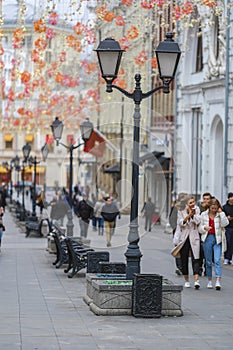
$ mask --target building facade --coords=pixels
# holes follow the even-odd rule
[[[232,191],[233,185],[233,89],[232,81],[233,77],[233,16],[229,1],[225,1],[224,11],[217,16],[211,11],[205,11],[197,6],[196,10],[191,19],[193,26],[187,27],[186,31],[179,33],[180,43],[183,53],[177,79],[176,100],[175,143],[174,164],[175,168],[174,183],[174,198],[179,192],[184,191],[195,195],[198,200],[206,190],[222,202],[226,202],[227,192]]]

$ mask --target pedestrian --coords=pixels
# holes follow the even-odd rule
[[[189,273],[189,257],[191,254],[192,265],[194,280],[194,285],[195,289],[200,289],[199,274],[199,268],[200,246],[200,236],[198,230],[198,226],[200,222],[200,209],[196,205],[195,200],[193,196],[186,196],[181,202],[181,207],[178,211],[177,226],[173,241],[175,245],[179,244],[182,269],[183,274],[185,282],[184,287],[190,288]]]
[[[102,196],[100,196],[96,202],[94,208],[94,215],[96,219],[96,223],[98,230],[98,235],[103,235],[104,227],[104,220],[101,214],[102,209],[105,203]]]
[[[2,183],[2,187],[0,189],[0,206],[3,207],[4,211],[5,210],[6,202],[7,195],[7,191],[5,183]]]
[[[153,215],[155,211],[155,204],[152,202],[151,197],[149,197],[147,202],[145,202],[141,211],[142,214],[144,211],[145,221],[145,228],[146,232],[148,227],[150,233],[151,230],[152,222]]]
[[[52,221],[54,220],[57,221],[60,226],[63,226],[64,220],[65,214],[66,216],[68,209],[69,211],[69,205],[65,199],[63,198],[61,190],[60,192],[59,190],[57,196],[54,196],[52,201],[50,202],[51,208],[50,216]]]
[[[92,221],[92,225],[93,231],[97,231],[97,222],[95,214],[95,211],[93,211]],[[91,202],[94,209],[96,202],[96,198],[94,194],[92,192],[91,197]]]
[[[177,228],[178,209],[178,206],[181,211],[180,204],[180,203],[185,196],[187,196],[187,194],[185,193],[180,193],[178,196],[177,200],[174,201],[171,207],[169,215],[169,223],[172,229],[173,237],[174,239],[175,232]],[[176,271],[175,271],[178,276],[182,275],[182,268],[180,255],[179,257],[175,257],[176,269]]]
[[[215,270],[216,280],[215,286],[216,290],[220,290],[221,286],[220,282],[222,273],[221,268],[221,257],[226,248],[225,245],[225,232],[224,228],[230,223],[222,209],[220,202],[216,198],[212,198],[209,203],[209,208],[205,211],[201,213],[201,221],[199,226],[199,230],[203,244],[204,253],[206,264],[206,272],[208,280],[207,288],[211,289],[213,288],[212,281],[212,262],[214,257],[214,266]]]
[[[118,217],[120,213],[118,209],[114,203],[112,202],[111,197],[109,197],[109,196],[105,198],[106,202],[103,206],[102,209],[101,214],[104,220],[104,224],[106,235],[107,247],[111,247],[111,240],[114,230],[115,226],[115,222],[117,215]]]
[[[39,206],[40,210],[40,215],[44,214],[43,213],[43,209],[45,208],[45,197],[43,189],[39,194],[36,199],[36,205]]]
[[[118,216],[119,220],[121,218],[121,214],[119,208],[116,198],[113,194],[114,193],[109,193],[109,198],[110,196],[111,201],[115,206],[117,211],[119,212]],[[116,218],[115,216],[114,227],[112,231],[112,235],[114,235],[116,226]]]
[[[200,209],[200,213],[201,213],[206,210],[208,209],[210,200],[212,199],[210,198],[213,198],[211,194],[209,192],[205,192],[204,194],[203,192],[202,199],[201,203],[200,201],[198,205]]]
[[[84,191],[82,194],[83,199],[80,201],[79,202],[77,208],[77,215],[79,219],[80,229],[80,236],[86,238],[87,236],[88,231],[89,223],[92,218],[93,214],[93,207],[91,203],[88,200],[87,194]]]
[[[230,264],[233,265],[232,254],[233,256],[233,192],[229,192],[231,193],[228,193],[228,199],[226,203],[223,207],[223,210],[225,213],[229,222],[225,229],[226,239],[227,245],[227,249],[224,253],[224,265]]]
[[[5,226],[4,226],[2,218],[3,218],[4,212],[4,208],[2,207],[0,207],[0,251],[1,253],[1,249],[2,237],[3,233],[5,230]]]
[[[206,210],[208,209],[210,200],[211,200],[212,196],[209,192],[204,192],[202,196],[202,200],[199,204],[200,212],[201,213]],[[204,256],[203,243],[201,239],[200,242],[200,263],[199,276],[202,276],[203,272],[205,277],[206,275],[206,271],[205,260]]]

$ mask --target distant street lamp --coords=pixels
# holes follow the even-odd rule
[[[69,166],[69,203],[70,209],[67,215],[68,219],[67,224],[67,236],[73,236],[73,228],[72,203],[72,199],[73,177],[73,151],[78,148],[82,145],[85,145],[86,141],[88,141],[91,135],[93,129],[93,125],[89,120],[89,119],[84,120],[80,127],[81,132],[81,136],[84,142],[80,143],[81,144],[75,145],[73,144],[73,140],[71,140],[70,145],[66,145],[61,142],[62,135],[64,124],[56,117],[51,126],[52,133],[57,145],[61,145],[67,149],[69,150],[70,159]]]
[[[20,221],[25,221],[25,167],[30,153],[31,149],[30,145],[27,142],[27,144],[23,146],[22,150],[24,159],[23,158],[22,167],[22,209],[20,215]]]
[[[20,164],[20,159],[17,154],[14,159],[13,158],[15,170],[17,171],[17,200],[19,197],[19,190],[20,192],[19,185],[19,180]]]
[[[138,243],[140,239],[138,231],[138,213],[139,179],[139,153],[140,131],[140,121],[141,117],[140,108],[141,101],[162,89],[165,94],[170,92],[169,86],[175,75],[181,53],[179,46],[173,39],[173,33],[167,33],[164,41],[159,44],[155,51],[158,65],[159,75],[164,85],[155,88],[148,92],[144,93],[142,92],[140,83],[141,79],[141,75],[136,73],[135,78],[136,85],[134,92],[129,92],[116,85],[112,84],[117,77],[123,52],[118,42],[111,38],[108,38],[100,42],[99,46],[96,50],[101,71],[102,76],[106,82],[106,92],[111,93],[113,88],[118,90],[124,94],[127,97],[133,100],[135,105],[134,114],[133,156],[132,169],[132,193],[129,230],[128,239],[129,244],[125,255],[127,260],[126,275],[126,279],[133,279],[134,273],[140,273],[140,260],[142,256]]]
[[[32,203],[32,219],[35,220],[37,219],[36,214],[36,183],[37,165],[42,161],[37,161],[37,157],[35,155],[34,157],[30,156],[30,157],[28,160],[29,163],[34,166],[34,177],[33,186]],[[41,149],[43,162],[44,161],[47,159],[48,153],[48,147],[47,147],[44,145]],[[29,146],[30,148],[30,145]],[[30,152],[29,153],[30,155]]]

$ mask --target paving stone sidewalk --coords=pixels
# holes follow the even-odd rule
[[[206,278],[200,278],[201,287],[198,291],[193,288],[183,291],[183,306],[184,316],[177,318],[170,317],[155,319],[136,318],[132,316],[95,316],[83,301],[83,297],[85,293],[85,271],[81,272],[72,279],[68,279],[62,268],[56,270],[52,264],[54,256],[47,251],[47,238],[26,237],[7,210],[4,219],[6,230],[4,234],[0,256],[0,350],[110,350],[147,350],[156,349],[161,350],[200,349],[205,350],[216,349],[233,349],[233,267],[229,266],[223,268],[222,290],[220,292],[206,289]],[[140,247],[143,255],[141,265],[142,273],[158,273],[178,284],[183,284],[183,278],[175,275],[175,267],[174,260],[170,254],[172,246],[171,235],[164,233],[162,226],[154,226],[151,233],[143,233],[143,219],[140,217]],[[112,261],[124,261],[124,254],[126,250],[129,218],[125,216],[118,222],[118,226],[112,241],[114,245],[109,250]],[[98,249],[106,249],[105,237],[99,237],[90,227],[89,236],[92,245]],[[79,229],[75,219],[75,233]]]

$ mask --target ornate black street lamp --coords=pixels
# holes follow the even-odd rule
[[[63,125],[62,121],[60,121],[57,116],[51,125],[53,136],[56,141],[57,146],[61,145],[67,149],[69,150],[70,159],[69,166],[69,176],[70,174],[69,182],[69,203],[70,209],[67,214],[68,219],[67,224],[67,236],[73,236],[73,228],[72,203],[72,199],[73,177],[73,151],[81,146],[81,145],[85,145],[86,141],[88,141],[91,135],[93,128],[93,124],[87,118],[80,126],[82,140],[85,141],[77,145],[73,144],[73,140],[70,141],[70,145],[66,145],[61,142],[62,134],[64,125]]]
[[[32,202],[32,220],[37,220],[36,211],[36,183],[37,165],[42,161],[37,161],[37,157],[35,155],[34,157],[30,156],[30,157],[28,160],[28,161],[34,168],[34,178],[33,185]],[[45,145],[41,148],[43,162],[44,161],[47,159],[48,153],[48,148],[45,143]]]
[[[117,77],[123,52],[118,42],[111,38],[108,38],[100,42],[99,46],[96,50],[101,71],[102,76],[106,82],[106,92],[111,93],[113,88],[118,90],[124,94],[127,97],[133,100],[135,105],[134,114],[133,155],[132,170],[132,192],[130,220],[128,239],[129,244],[125,255],[127,260],[126,275],[126,279],[132,279],[135,272],[136,273],[140,273],[140,262],[142,255],[138,244],[139,240],[138,223],[138,206],[139,184],[138,178],[139,176],[139,153],[140,131],[140,118],[141,120],[140,107],[141,101],[162,89],[164,93],[170,93],[169,86],[175,75],[181,53],[178,45],[173,39],[173,33],[167,33],[165,40],[159,44],[155,51],[157,59],[159,74],[163,84],[145,93],[142,92],[140,83],[141,79],[141,74],[135,74],[135,81],[136,83],[135,90],[131,93],[113,84],[114,81]]]
[[[22,210],[20,214],[20,221],[25,221],[25,167],[27,163],[28,158],[31,150],[31,147],[28,143],[24,145],[22,149],[23,155],[22,170]]]
[[[17,154],[13,160],[15,169],[17,172],[17,200],[19,197],[19,190],[20,192],[19,180],[20,164],[20,159]]]

